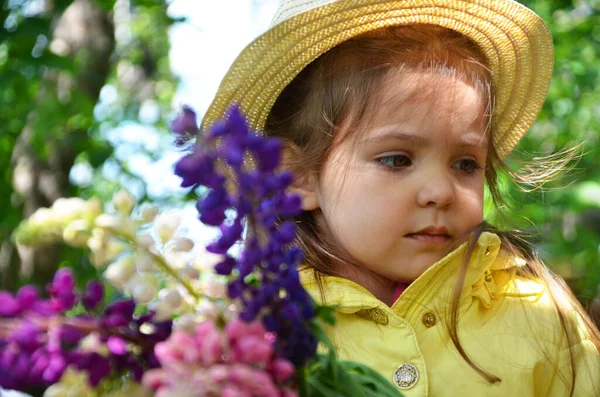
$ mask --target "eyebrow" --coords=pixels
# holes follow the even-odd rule
[[[407,142],[414,145],[428,145],[431,141],[423,136],[396,131],[387,133],[374,137],[365,139],[361,143],[366,144],[377,144],[392,141],[396,141]],[[463,138],[455,145],[465,148],[488,149],[488,143],[486,139],[477,139]]]

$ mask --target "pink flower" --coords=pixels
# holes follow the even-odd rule
[[[272,371],[276,382],[283,382],[289,380],[292,375],[294,374],[295,370],[294,366],[289,361],[284,359],[276,358],[272,364]]]
[[[226,324],[225,329],[226,334],[230,343],[234,342],[246,334],[247,326],[241,319],[235,318]]]
[[[168,340],[158,343],[155,348],[155,353],[160,362],[164,365],[166,364],[179,363],[195,363],[198,359],[198,351],[191,347],[195,345],[196,341],[193,337],[186,333],[181,331],[177,331],[172,334]]]
[[[223,355],[223,343],[222,336],[217,332],[212,333],[207,333],[204,337],[199,348],[200,354],[200,358],[203,364],[203,366],[208,367],[215,364],[220,361]]]
[[[155,353],[162,367],[148,371],[144,375],[141,383],[156,390],[156,396],[201,397],[215,396],[244,397],[296,397],[295,392],[291,392],[286,384],[294,372],[294,367],[288,360],[274,356],[273,345],[275,341],[260,323],[247,324],[238,319],[232,319],[222,331],[210,320],[197,325],[193,335],[180,331],[174,332],[169,339],[156,345]]]
[[[222,397],[252,397],[252,395],[245,391],[241,390],[240,389],[233,385],[228,385],[223,388],[223,390],[221,394]]]
[[[267,363],[271,358],[273,354],[273,348],[265,339],[263,334],[262,338],[252,335],[238,339],[237,348],[240,354],[241,360],[248,364],[254,364],[266,366]]]

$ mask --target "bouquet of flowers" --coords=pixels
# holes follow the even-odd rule
[[[113,212],[106,211],[99,199],[60,199],[49,208],[40,209],[18,228],[14,238],[24,246],[58,241],[89,249],[91,262],[103,277],[79,288],[72,269],[61,267],[45,290],[33,285],[24,286],[15,293],[0,290],[0,388],[19,390],[38,396],[248,396],[400,396],[398,389],[371,369],[357,363],[338,360],[324,330],[325,325],[335,326],[334,308],[316,305],[301,285],[298,272],[304,254],[294,244],[295,224],[284,220],[302,210],[299,197],[286,193],[295,176],[279,169],[281,158],[281,142],[250,131],[240,110],[236,106],[204,136],[199,137],[195,113],[187,106],[172,126],[179,145],[188,145],[189,151],[175,166],[175,173],[182,178],[182,186],[195,188],[202,194],[197,204],[200,222],[220,229],[220,237],[200,250],[180,229],[180,215],[172,209],[160,214],[155,206],[136,204],[133,196],[124,190],[113,195]]]

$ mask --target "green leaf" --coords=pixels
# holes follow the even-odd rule
[[[335,312],[335,307],[315,304],[314,310],[315,309],[316,316],[320,318],[326,323],[332,325],[334,325],[336,321]]]

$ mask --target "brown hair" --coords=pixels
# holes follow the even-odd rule
[[[281,137],[287,149],[286,166],[301,176],[311,175],[317,178],[328,156],[338,143],[348,136],[352,128],[363,122],[377,98],[376,94],[384,78],[395,72],[404,70],[433,72],[440,75],[449,75],[470,83],[485,101],[483,112],[487,119],[487,132],[491,131],[493,100],[494,96],[491,75],[484,56],[474,42],[459,33],[435,25],[413,25],[381,29],[350,39],[325,53],[303,70],[281,93],[270,112],[265,128],[267,134]],[[461,355],[482,377],[493,383],[501,380],[480,368],[467,354],[461,344],[457,332],[459,296],[462,290],[468,262],[480,233],[485,230],[492,230],[500,236],[503,248],[528,260],[528,265],[520,271],[521,275],[542,280],[546,285],[558,311],[560,320],[570,348],[577,342],[577,336],[570,332],[567,310],[558,303],[555,296],[566,295],[571,305],[582,316],[596,344],[600,348],[600,335],[583,309],[561,281],[551,273],[535,255],[533,250],[518,233],[497,231],[485,222],[472,232],[454,292],[447,326],[451,339]],[[304,212],[295,218],[298,228],[297,243],[304,251],[306,264],[314,270],[318,281],[320,275],[336,275],[332,264],[338,261],[358,265],[350,258],[344,258],[338,251],[334,242],[317,227],[318,210]],[[489,139],[487,162],[485,166],[485,177],[490,194],[498,209],[503,203],[498,187],[497,170],[506,167],[494,149],[493,139]],[[571,350],[572,374],[572,390],[575,383],[574,357]],[[562,158],[554,169],[559,170],[569,159]],[[515,176],[519,181],[531,182],[526,178]]]

